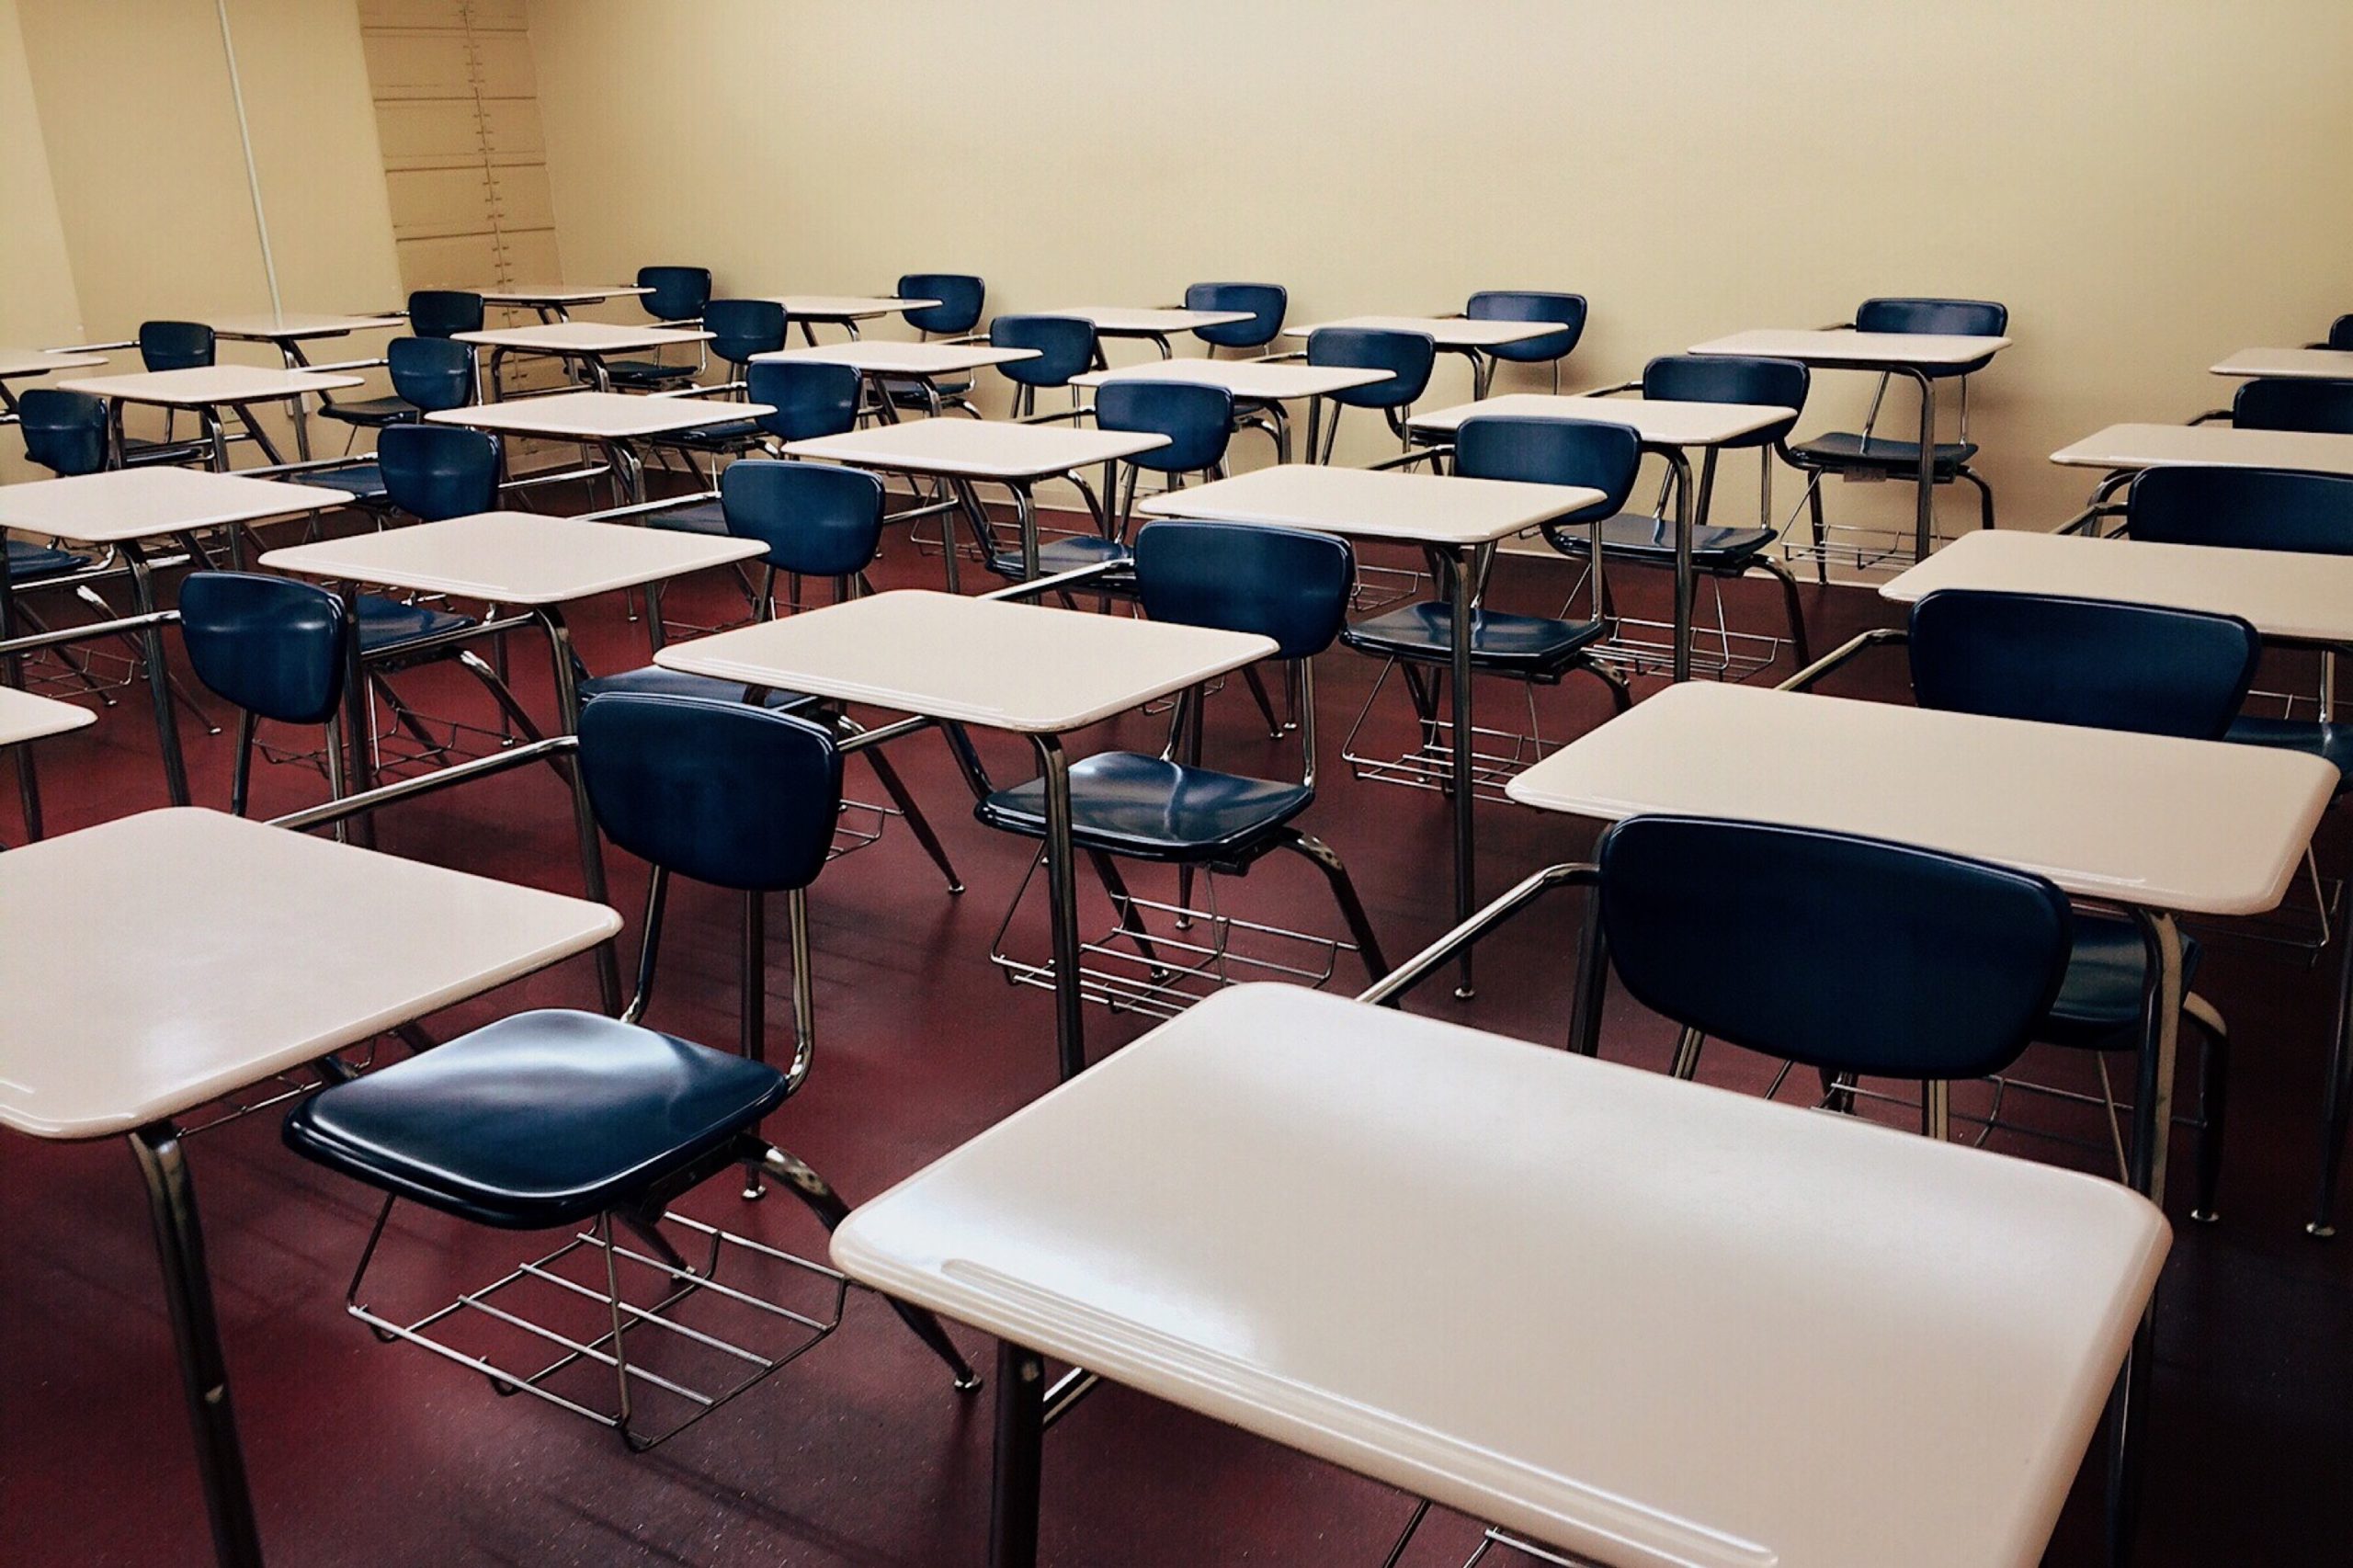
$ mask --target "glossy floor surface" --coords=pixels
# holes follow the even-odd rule
[[[284,1564],[977,1564],[990,1454],[988,1397],[964,1398],[873,1297],[854,1296],[836,1336],[654,1454],[631,1458],[610,1435],[414,1350],[378,1345],[341,1304],[373,1208],[363,1191],[284,1152],[272,1112],[202,1134],[192,1146],[234,1393],[270,1560]],[[2165,1565],[2342,1563],[2353,1551],[2353,1239],[2321,1245],[2302,1233],[2332,975],[2243,940],[2213,942],[2199,985],[2231,1017],[2239,1048],[2219,1227],[2183,1222],[2189,1161],[2175,1160],[2177,1244],[2165,1278],[2143,1562]],[[66,1147],[0,1137],[0,1559],[24,1565],[200,1562],[205,1534],[138,1173],[120,1142]],[[813,893],[819,1050],[809,1085],[767,1128],[856,1201],[1031,1099],[1052,1083],[1052,1009],[1044,992],[1010,989],[986,957],[1030,846],[984,831],[939,739],[918,734],[892,750],[970,886],[953,899],[903,827],[828,869]],[[1145,1399],[1107,1389],[1051,1432],[1047,1453],[1044,1559],[1059,1564],[1378,1564],[1412,1500]],[[1375,666],[1336,649],[1319,663],[1324,785],[1304,824],[1346,857],[1392,954],[1408,954],[1449,925],[1447,813],[1438,796],[1354,780],[1336,755]],[[400,853],[569,892],[578,886],[563,795],[546,773],[511,775],[391,814],[382,841]],[[1427,987],[1414,1007],[1540,1040],[1562,1036],[1577,911],[1563,900],[1484,947],[1474,1002]],[[143,702],[132,693],[92,728],[42,744],[52,832],[162,802]],[[691,887],[675,893],[654,1025],[725,1046],[735,1035],[733,900]],[[403,1209],[369,1289],[387,1307],[445,1301],[534,1255],[530,1242]],[[1483,892],[1590,846],[1584,824],[1482,804]],[[1338,926],[1318,875],[1280,856],[1215,891],[1224,913],[1329,932]],[[1297,767],[1295,743],[1272,744],[1239,687],[1211,703],[1211,760],[1278,778]],[[686,1207],[815,1256],[823,1241],[806,1212],[780,1196],[746,1207],[722,1180]],[[531,1005],[594,1006],[590,970],[576,960],[437,1019],[439,1035]],[[644,662],[644,631],[611,595],[574,615],[586,659],[599,673]],[[1817,648],[1893,617],[1870,594],[1807,588]],[[1607,713],[1598,685],[1575,676],[1535,699],[1547,737],[1574,735]],[[1554,610],[1569,578],[1559,562],[1511,562],[1498,578],[1506,608]],[[1663,1065],[1667,1031],[1619,997],[1608,1015],[1606,1054]],[[2098,1562],[2097,1498],[2086,1472],[2048,1560],[2070,1567]],[[400,681],[426,711],[493,722],[479,689],[428,669]],[[1477,1536],[1470,1520],[1438,1517],[1404,1560],[1413,1568],[1461,1562]],[[722,573],[673,589],[672,619],[712,621],[741,604]],[[199,801],[226,803],[231,742],[188,733]],[[317,775],[285,764],[261,769],[256,807],[281,812],[319,797]],[[876,576],[885,585],[936,585],[940,565],[893,532]],[[1833,688],[1903,701],[1900,661],[1881,653]],[[1131,714],[1073,746],[1158,748],[1159,721]],[[1702,1076],[1762,1091],[1771,1065],[1719,1047]],[[771,922],[770,1018],[789,1019],[790,965],[780,914]],[[615,893],[634,950],[643,869],[615,854]],[[1745,584],[1732,595],[1736,623],[1776,627],[1779,596]],[[551,701],[542,656],[517,640],[517,687],[536,711]],[[1368,732],[1400,750],[1410,711],[1392,681]],[[1098,1055],[1148,1026],[1094,1008],[1086,1021]],[[1033,888],[1012,935],[1026,953],[1044,947],[1042,891]],[[2101,1155],[1997,1133],[1995,1145],[2097,1168]],[[982,736],[991,766],[1009,779],[1027,768],[1021,743]],[[2098,1138],[2097,1118],[2030,1105],[2038,1124]],[[1624,573],[1621,603],[1661,605],[1662,574]],[[1517,687],[1483,688],[1487,722],[1525,718]],[[2322,838],[2323,868],[2340,874],[2353,850],[2334,822]],[[1109,922],[1097,885],[1081,876],[1090,919]],[[2044,1075],[2088,1085],[2081,1062],[2056,1062]],[[1416,1237],[1398,1234],[1396,1267],[1414,1268]],[[1163,897],[1174,881],[1144,870],[1138,891]],[[976,1365],[990,1365],[986,1343],[958,1332]],[[17,835],[13,800],[0,805],[0,838]],[[853,764],[849,792],[874,796],[870,777]],[[1334,987],[1359,984],[1345,954]]]

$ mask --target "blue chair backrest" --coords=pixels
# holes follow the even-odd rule
[[[985,294],[985,281],[977,276],[938,273],[918,273],[901,276],[897,287],[898,298],[937,300],[937,305],[909,309],[902,313],[909,324],[924,333],[955,335],[973,331],[982,316]]]
[[[177,604],[184,646],[191,667],[207,688],[244,710],[278,722],[321,724],[335,714],[342,694],[352,627],[343,600],[322,586],[292,579],[258,574],[199,571],[183,580]]]
[[[1184,304],[1188,311],[1251,312],[1250,321],[1197,328],[1194,335],[1202,341],[1220,347],[1242,348],[1264,347],[1279,335],[1287,313],[1288,291],[1282,285],[1243,282],[1209,282],[1193,284],[1185,290]]]
[[[1092,322],[1084,318],[1041,314],[1011,314],[995,317],[989,326],[989,341],[994,347],[1038,349],[1038,358],[1008,362],[996,367],[1005,376],[1017,383],[1044,388],[1061,388],[1094,366],[1097,337]]]
[[[861,390],[861,374],[855,366],[800,360],[754,362],[745,372],[749,401],[772,406],[776,413],[755,417],[762,429],[786,442],[847,433],[855,428]]]
[[[1456,430],[1454,472],[1463,477],[1587,487],[1602,491],[1605,500],[1545,525],[1549,528],[1613,515],[1626,507],[1641,461],[1641,435],[1630,426],[1596,421],[1479,415],[1465,420]]]
[[[408,298],[406,311],[412,333],[419,337],[446,338],[460,332],[478,332],[484,328],[484,301],[479,293],[463,290],[428,290],[413,291]]]
[[[2210,740],[2220,739],[2245,701],[2261,651],[2256,628],[2235,617],[2139,604],[2033,594],[1945,589],[1924,596],[1909,612],[1908,647],[1915,699],[1921,707],[2029,721]]]
[[[2248,468],[2180,466],[2149,469],[2136,476],[2127,495],[2127,518],[2131,538],[2149,542],[2231,547],[2329,554],[2353,554],[2353,476]]]
[[[108,407],[102,398],[52,388],[32,388],[19,394],[20,428],[28,458],[63,477],[97,472],[107,467],[109,456]]]
[[[1435,363],[1436,345],[1427,335],[1375,328],[1328,327],[1311,333],[1306,345],[1306,361],[1312,365],[1384,369],[1391,372],[1391,380],[1332,393],[1335,402],[1355,407],[1402,407],[1412,403],[1425,392]]]
[[[2353,381],[2325,381],[2262,377],[2242,383],[2232,403],[2232,424],[2236,428],[2343,434],[2353,434]]]
[[[1170,381],[1114,380],[1098,387],[1095,404],[1097,427],[1110,431],[1158,433],[1171,437],[1168,445],[1134,455],[1129,461],[1155,472],[1181,473],[1209,470],[1223,460],[1231,436],[1233,404],[1232,392],[1222,386]]]
[[[160,320],[142,323],[137,332],[137,344],[144,369],[157,371],[211,366],[215,361],[215,334],[211,327],[199,322]]]
[[[461,407],[471,401],[474,389],[474,363],[469,347],[442,338],[410,336],[392,339],[387,346],[388,369],[394,392],[426,413]]]
[[[788,323],[786,308],[775,300],[722,299],[709,301],[701,312],[704,328],[713,334],[709,348],[715,357],[739,367],[746,364],[755,354],[779,351],[784,346]]]
[[[1722,444],[1726,447],[1746,448],[1770,444],[1784,437],[1795,423],[1810,391],[1810,371],[1806,365],[1794,360],[1735,356],[1677,355],[1654,358],[1644,367],[1643,393],[1646,399],[1787,407],[1793,411],[1791,418]]]
[[[676,266],[651,266],[639,268],[635,284],[651,291],[637,297],[642,307],[656,320],[668,322],[682,321],[699,317],[711,299],[712,275],[707,267]]]
[[[2353,312],[2338,316],[2333,323],[2325,339],[2325,345],[2328,348],[2339,350],[2353,350]]]
[[[1573,293],[1522,290],[1483,290],[1471,295],[1464,312],[1469,319],[1513,322],[1558,322],[1564,324],[1562,331],[1491,347],[1489,352],[1498,359],[1527,363],[1543,363],[1566,357],[1579,342],[1587,319],[1587,301],[1584,296]]]
[[[1856,312],[1855,324],[1859,331],[1880,333],[1994,336],[2006,332],[2007,307],[1995,301],[1896,297],[1866,300]],[[1972,373],[1989,362],[1991,357],[1948,367],[1923,368],[1924,373],[1936,380]]]
[[[1598,914],[1608,952],[1629,993],[1645,1007],[1711,1037],[1817,1068],[1924,1080],[1966,1078],[1997,1071],[2017,1058],[2054,999],[2069,958],[2074,919],[2065,895],[2046,879],[1927,849],[1809,829],[1664,815],[1627,819],[1600,839]]]
[[[378,468],[392,505],[428,522],[496,509],[499,477],[499,448],[497,438],[486,433],[452,425],[416,424],[389,426],[380,433],[377,452]]]
[[[873,559],[879,546],[884,509],[884,488],[881,477],[858,469],[787,460],[748,459],[733,463],[722,473],[719,490],[729,533],[761,541],[767,548],[766,563],[780,571],[816,576],[841,576],[861,572]]]
[[[1287,659],[1309,658],[1329,647],[1342,628],[1355,579],[1354,554],[1347,542],[1334,536],[1255,525],[1175,519],[1151,522],[1139,531],[1133,546],[1139,597],[1152,620],[1267,636],[1278,643],[1278,656]]]
[[[611,842],[655,866],[707,883],[744,891],[774,892],[805,887],[820,873],[831,846],[842,785],[841,756],[829,731],[792,715],[747,703],[688,696],[617,692],[595,698],[582,710],[578,729],[580,764],[594,813]]]

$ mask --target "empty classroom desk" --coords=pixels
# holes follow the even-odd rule
[[[358,376],[235,365],[214,365],[150,372],[134,372],[60,381],[60,389],[104,398],[110,405],[110,437],[119,460],[123,449],[123,409],[127,403],[195,411],[213,450],[212,468],[224,473],[231,468],[221,410],[231,410],[273,466],[284,460],[251,411],[253,403],[298,403],[304,397],[359,386],[363,380]]]
[[[942,303],[938,300],[910,297],[878,297],[811,294],[755,295],[784,306],[789,321],[799,324],[805,343],[814,347],[818,342],[813,327],[819,323],[839,326],[854,341],[860,337],[860,322],[882,318],[906,311],[934,308]]]
[[[735,683],[871,705],[951,725],[972,724],[1029,736],[1039,756],[1044,786],[1047,869],[1052,915],[1058,1062],[1063,1079],[1086,1068],[1069,772],[1063,737],[1269,656],[1278,646],[1267,637],[924,591],[902,590],[855,599],[665,648],[654,660],[664,667]],[[845,743],[845,750],[888,740],[903,727],[890,724]],[[960,744],[969,767],[977,759]]]
[[[0,754],[12,755],[17,773],[26,840],[37,840],[42,836],[43,825],[37,774],[28,743],[94,724],[96,715],[86,708],[26,692],[0,681]]]
[[[1462,355],[1472,368],[1474,399],[1485,399],[1492,383],[1495,362],[1490,351],[1498,347],[1567,331],[1568,324],[1557,322],[1528,322],[1488,318],[1360,315],[1283,329],[1282,336],[1304,339],[1327,327],[1355,328],[1417,334],[1431,338],[1438,351]]]
[[[323,488],[174,467],[150,467],[101,472],[0,486],[0,528],[119,550],[124,562],[139,615],[153,615],[157,607],[145,540],[177,539],[199,562],[205,558],[192,537],[199,529],[226,528],[233,564],[243,564],[244,527],[266,519],[305,515],[344,504],[339,494]],[[186,805],[189,797],[160,627],[150,624],[140,632],[167,787],[174,803]],[[4,557],[0,559],[0,634],[10,634],[15,624]]]
[[[285,369],[307,369],[310,362],[302,347],[303,343],[343,337],[357,332],[403,329],[405,317],[387,314],[354,315],[289,312],[212,317],[206,321],[220,339],[269,344],[278,351]],[[291,404],[299,456],[306,460],[311,456],[307,418],[303,401],[298,396]]]
[[[2097,531],[2099,517],[2113,494],[2144,469],[2170,466],[2248,467],[2353,475],[2353,435],[2245,428],[2225,425],[2188,425],[2127,423],[2109,426],[2052,454],[2052,463],[2104,471],[2090,494],[2086,511],[2070,524]]]
[[[1604,495],[1588,488],[1305,464],[1285,464],[1153,497],[1139,507],[1149,515],[1296,528],[1353,539],[1413,545],[1452,562],[1449,786],[1453,799],[1455,911],[1459,922],[1477,907],[1473,813],[1475,727],[1471,655],[1478,587],[1495,546],[1552,519],[1597,505]],[[1458,995],[1472,993],[1472,960],[1467,949],[1459,964]],[[1601,567],[1597,551],[1597,603]]]
[[[858,1209],[834,1236],[833,1258],[850,1276],[999,1337],[991,1565],[1021,1568],[1036,1562],[1048,1356],[1612,1568],[2032,1568],[2048,1540],[2171,1240],[2162,1215],[2118,1185],[1282,985],[1250,985],[1220,994]]]
[[[1698,495],[1686,450],[1693,446],[1708,449],[1796,417],[1796,410],[1762,405],[1620,397],[1583,397],[1537,393],[1512,393],[1413,416],[1408,428],[1418,434],[1447,442],[1466,419],[1484,415],[1575,419],[1626,425],[1640,433],[1644,450],[1661,456],[1673,468],[1677,480],[1675,588],[1669,672],[1677,682],[1689,678],[1696,580],[1691,559]]]
[[[1841,369],[1904,376],[1918,384],[1921,399],[1919,420],[1914,559],[1927,559],[1933,546],[1937,392],[1935,374],[1990,358],[2012,344],[2006,336],[1867,332],[1842,327],[1815,329],[1755,329],[1691,346],[1689,353],[1794,359],[1815,369]]]
[[[35,379],[75,369],[96,368],[109,362],[104,354],[67,350],[56,351],[0,347],[0,412],[13,418],[17,413],[17,402],[8,384],[11,381]]]
[[[2209,369],[2216,376],[2246,379],[2334,380],[2353,381],[2353,350],[2313,348],[2253,348],[2238,351]]]
[[[922,389],[933,415],[941,413],[936,382],[944,376],[965,376],[982,368],[1039,358],[1039,349],[996,347],[985,343],[915,342],[854,340],[838,344],[820,345],[755,354],[752,363],[794,360],[849,366],[858,370],[867,387],[880,393],[868,407],[886,423],[899,423],[899,414],[887,388],[876,388],[883,381],[913,381]]]
[[[598,447],[622,483],[630,505],[644,503],[643,468],[634,444],[724,420],[751,418],[776,412],[772,405],[741,402],[718,402],[704,398],[618,393],[606,391],[576,391],[437,411],[425,415],[428,421],[456,425],[497,433],[574,442]]]
[[[1302,400],[1308,403],[1305,449],[1312,455],[1318,450],[1323,399],[1336,392],[1393,379],[1392,373],[1379,369],[1311,365],[1296,359],[1165,359],[1094,371],[1073,378],[1073,386],[1094,390],[1111,381],[1161,381],[1220,386],[1233,394],[1239,415],[1262,407],[1272,415],[1278,462],[1290,462],[1290,418],[1283,404]]]
[[[714,335],[699,329],[560,320],[533,325],[454,334],[454,341],[491,350],[484,370],[491,398],[500,397],[498,372],[504,358],[511,353],[557,358],[568,365],[585,366],[590,384],[597,391],[609,392],[609,381],[604,361],[608,356],[659,351],[663,347],[709,342]]]
[[[1036,313],[1084,319],[1094,324],[1097,337],[1138,339],[1152,343],[1164,361],[1174,357],[1169,336],[1203,328],[1240,324],[1253,319],[1250,312],[1188,309],[1183,307],[1129,307],[1085,305],[1059,308]],[[1103,361],[1099,345],[1097,360]]]
[[[487,307],[532,309],[544,323],[569,322],[571,307],[598,303],[611,299],[642,297],[654,291],[649,286],[632,285],[574,286],[559,284],[508,284],[485,286],[472,291],[478,293]]]
[[[180,808],[135,814],[0,855],[0,1126],[41,1141],[128,1138],[144,1177],[217,1562],[253,1568],[264,1558],[237,1436],[180,1117],[286,1072],[335,1075],[323,1059],[612,938],[620,920],[603,906],[395,858],[208,811]],[[152,1490],[111,1506],[153,1507]]]

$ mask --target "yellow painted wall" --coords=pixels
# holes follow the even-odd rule
[[[1594,324],[1572,365],[1581,385],[1632,375],[1647,357],[1743,326],[1822,324],[1873,292],[1981,295],[2010,303],[2018,347],[1983,379],[1973,423],[2010,522],[2051,524],[2078,505],[2086,482],[2042,461],[2058,445],[2112,419],[2185,417],[2224,394],[2203,368],[2234,347],[2304,342],[2353,303],[2352,8],[2341,0],[1495,0],[1440,6],[1397,0],[992,1],[531,0],[530,16],[564,264],[578,278],[620,278],[646,261],[703,261],[733,290],[883,289],[904,269],[972,269],[989,278],[991,310],[1170,301],[1188,280],[1230,276],[1287,282],[1296,322],[1349,312],[1452,311],[1476,287],[1564,287],[1591,296]],[[1833,494],[1848,515],[1901,516],[1906,497],[1892,486]],[[1813,419],[1859,406],[1868,388],[1850,376],[1817,386]],[[1447,367],[1434,397],[1465,396],[1464,372]],[[1369,420],[1344,460],[1378,455]]]

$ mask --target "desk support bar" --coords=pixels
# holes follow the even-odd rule
[[[430,772],[390,783],[356,794],[270,819],[268,825],[300,831],[334,824],[402,801],[576,751],[579,743],[574,734],[551,736]]]
[[[1403,994],[1429,978],[1459,954],[1557,887],[1595,884],[1599,869],[1589,862],[1561,863],[1538,870],[1394,969],[1380,982],[1356,996],[1358,1002],[1392,1006],[1401,1006]]]
[[[1864,651],[1881,645],[1908,642],[1908,631],[1899,628],[1879,628],[1865,631],[1798,672],[1779,685],[1775,689],[1788,691],[1805,691]]]

